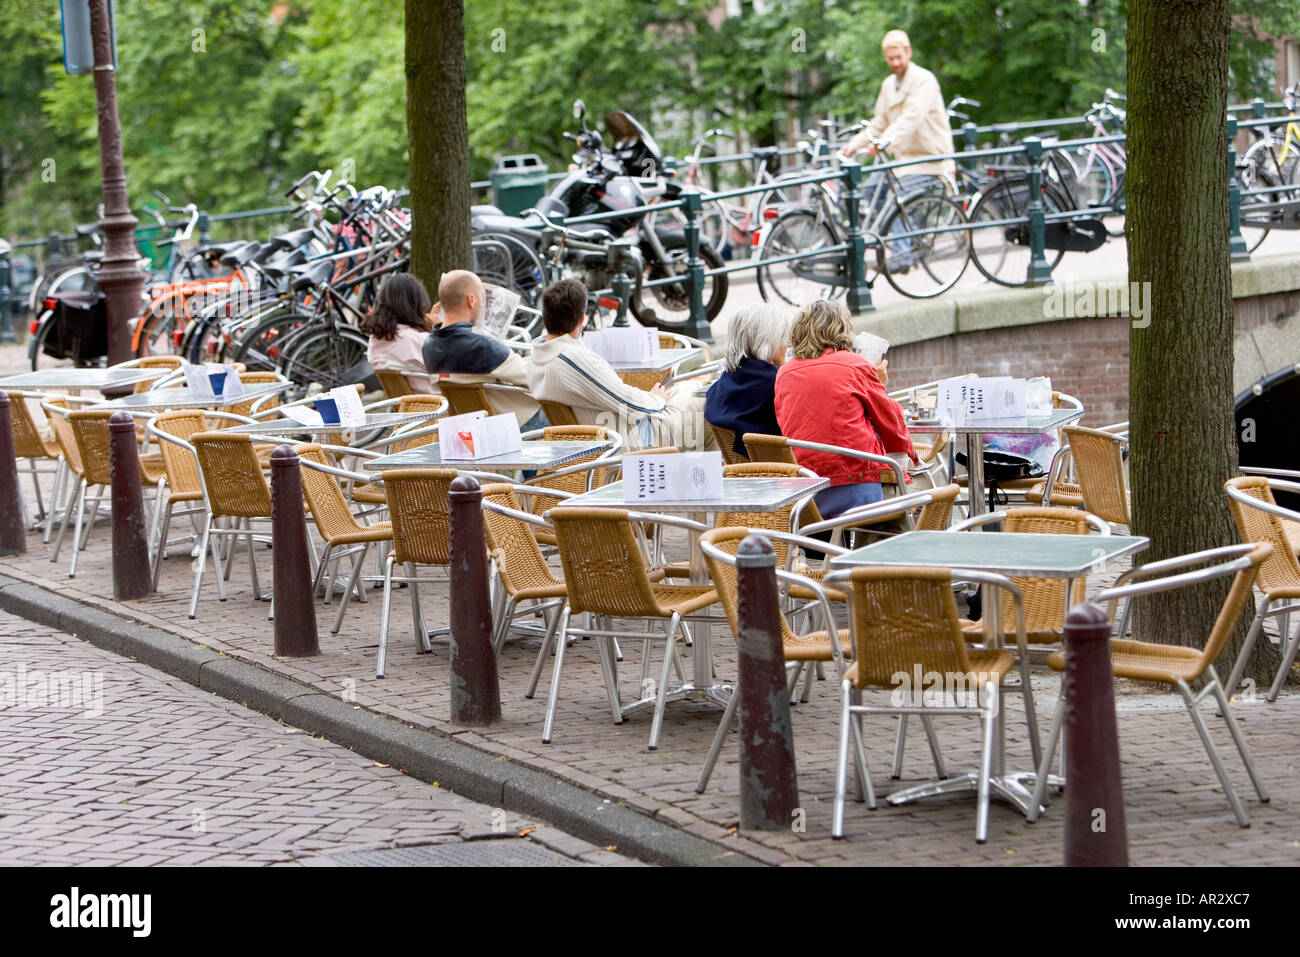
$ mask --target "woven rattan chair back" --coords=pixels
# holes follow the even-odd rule
[[[58,458],[58,443],[47,444],[42,437],[26,400],[20,391],[6,391],[10,401],[10,408],[15,457],[34,459]]]
[[[429,411],[440,412],[445,406],[443,397],[439,395],[413,393],[401,398],[396,411],[400,414],[406,414]],[[395,453],[431,444],[437,440],[438,435],[435,429],[421,435],[393,443],[389,451]],[[430,423],[422,422],[409,427],[412,430],[423,430]]]
[[[1264,564],[1279,551],[1278,547],[1266,542],[1259,542],[1247,557],[1250,562],[1248,567],[1237,572],[1205,645],[1195,674],[1184,678],[1189,683],[1198,680],[1205,671],[1214,665],[1231,640]]]
[[[265,518],[271,515],[270,491],[250,436],[218,432],[201,432],[193,435],[190,440],[195,449],[203,479],[209,510],[214,517]]]
[[[544,429],[542,439],[546,441],[605,441],[611,438],[609,431],[600,426],[573,425],[569,426],[551,426]],[[557,470],[541,470],[533,480],[533,484],[576,494],[587,491],[587,476],[583,474],[573,474],[550,480],[546,478],[548,472]],[[565,464],[564,469],[595,460],[606,451],[601,449]],[[596,469],[591,477],[593,489],[607,483],[608,477],[607,469]],[[542,511],[549,507],[555,500],[544,500]]]
[[[230,407],[229,411],[233,414],[248,417],[253,406],[260,398],[259,413],[271,410],[279,406],[281,398],[277,395],[268,397],[256,397]],[[239,380],[245,387],[266,385],[282,381],[280,375],[274,371],[260,370],[238,373]]]
[[[723,457],[724,463],[728,465],[746,463],[750,461],[748,457],[741,455],[733,450],[736,437],[735,431],[711,424],[709,426],[713,433]]]
[[[849,580],[850,616],[857,662],[855,670],[857,688],[897,688],[902,674],[913,682],[918,665],[923,676],[926,672],[966,675],[971,671],[948,569],[936,568],[881,567],[855,567]]]
[[[734,636],[739,636],[738,607],[738,572],[734,566],[718,560],[705,552],[704,557],[710,576],[726,615]],[[746,528],[736,527],[714,528],[702,534],[701,540],[731,555],[735,555],[740,544],[750,533]],[[780,614],[783,642],[789,640],[792,634],[784,615]],[[778,567],[782,564],[778,558]]]
[[[68,418],[69,414],[65,398],[54,398],[42,403],[49,419],[58,446],[71,472],[80,478],[84,471],[81,454]]]
[[[459,415],[482,411],[489,415],[497,414],[487,393],[485,386],[481,383],[454,382],[447,380],[439,380],[439,387],[449,406],[449,415]]]
[[[715,528],[738,527],[773,530],[787,533],[791,531],[793,506],[787,506],[777,510],[766,512],[718,512],[715,521]],[[798,465],[773,462],[744,462],[724,466],[724,478],[776,478],[799,477],[802,471]],[[784,567],[787,547],[786,542],[774,541],[773,546],[776,551],[778,567]]]
[[[484,508],[484,524],[489,553],[496,561],[499,572],[508,594],[515,594],[523,589],[553,585],[556,581],[545,561],[529,523]],[[483,501],[522,512],[511,486],[503,483],[492,483],[482,487]]]
[[[755,463],[762,462],[797,464],[797,461],[784,436],[770,436],[748,433],[745,442],[750,461]]]
[[[166,441],[158,443],[163,460],[171,496],[201,495],[203,487],[197,460],[189,450]],[[154,428],[188,442],[194,434],[206,431],[208,427],[204,413],[198,410],[176,410],[160,413],[154,420]]]
[[[111,484],[110,459],[110,439],[109,420],[114,412],[110,410],[81,409],[70,413],[68,418],[81,459],[84,477],[88,485],[107,485]]]
[[[341,535],[354,534],[363,530],[352,514],[347,500],[334,476],[303,465],[300,469],[305,501],[322,536],[329,541]],[[318,443],[304,443],[294,447],[301,460],[327,466],[333,466]]]
[[[931,502],[922,507],[915,523],[915,531],[943,531],[949,527],[954,505],[960,491],[960,486],[954,483],[934,489],[930,493],[933,497]]]
[[[551,426],[575,426],[579,425],[578,419],[572,408],[566,404],[548,400],[537,400]]]
[[[628,512],[620,509],[565,507],[555,507],[550,514],[560,552],[572,613],[590,612],[621,617],[669,617],[655,598],[649,576],[649,566],[641,537],[628,519]]]
[[[405,374],[399,370],[387,369],[379,369],[374,371],[386,396],[391,399],[401,398],[408,395],[415,394]]]
[[[1267,542],[1273,546],[1272,554],[1259,569],[1258,583],[1267,593],[1277,589],[1300,588],[1300,566],[1279,517],[1248,506],[1230,497],[1229,505],[1243,542],[1255,543]],[[1233,487],[1259,501],[1272,505],[1277,504],[1267,479],[1261,476],[1239,476],[1227,481],[1226,487]]]
[[[1064,624],[1067,580],[1060,578],[1012,577],[1011,581],[1022,590],[1027,632],[1060,632]],[[1091,531],[1086,512],[1076,509],[1053,507],[1028,507],[1009,510],[1004,524],[1004,531],[1010,533],[1073,535],[1088,535]],[[1003,602],[1002,626],[1004,633],[1014,633],[1017,629],[1015,608],[1011,602]],[[1084,602],[1086,595],[1086,578],[1075,579],[1069,605]]]
[[[1083,427],[1067,426],[1061,430],[1070,448],[1076,477],[1083,499],[1084,508],[1110,523],[1130,525],[1129,497],[1126,486],[1122,454],[1123,439],[1113,434]]]
[[[396,562],[446,566],[450,564],[449,493],[451,484],[458,474],[455,469],[398,469],[383,471],[382,476],[385,487],[392,526]]]

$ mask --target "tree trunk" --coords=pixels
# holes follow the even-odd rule
[[[412,220],[410,271],[423,280],[436,298],[436,284],[444,271],[471,267],[469,151],[466,112],[466,75],[464,9],[462,0],[405,0],[405,66],[407,89],[407,122]]]
[[[1130,282],[1149,284],[1148,313],[1130,329],[1130,391],[1133,533],[1151,537],[1151,548],[1140,557],[1143,562],[1239,542],[1222,486],[1238,470],[1233,413],[1233,311],[1228,239],[1229,221],[1226,123],[1229,17],[1228,0],[1130,0],[1128,7],[1127,238]],[[1135,606],[1135,633],[1146,641],[1201,646],[1210,633],[1228,587],[1225,578],[1208,587],[1196,587],[1148,596]],[[1240,648],[1243,626],[1220,660],[1219,673],[1224,679]],[[1266,677],[1259,653],[1246,676]],[[1272,651],[1263,639],[1264,658]]]

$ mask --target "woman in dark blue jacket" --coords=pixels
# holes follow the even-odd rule
[[[734,452],[749,457],[741,437],[746,433],[781,435],[774,408],[774,392],[777,370],[785,360],[790,341],[791,310],[774,304],[762,303],[740,309],[729,322],[726,370],[706,393],[705,418],[710,424],[733,431],[735,435]]]

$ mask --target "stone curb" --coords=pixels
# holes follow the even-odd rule
[[[475,801],[541,819],[577,837],[602,847],[614,844],[621,853],[653,863],[671,866],[762,866],[759,861],[594,794],[551,775],[470,746],[436,730],[418,728],[368,710],[294,680],[212,650],[183,638],[89,606],[42,588],[0,574],[0,609],[63,631],[100,648],[137,660],[205,690],[337,743],[427,782],[438,784]]]

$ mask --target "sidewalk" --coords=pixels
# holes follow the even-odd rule
[[[595,645],[582,640],[569,647],[553,744],[540,742],[550,671],[549,662],[534,700],[522,697],[539,646],[536,638],[515,638],[499,656],[503,721],[490,729],[467,730],[449,724],[449,647],[435,642],[433,654],[417,655],[412,634],[409,590],[395,590],[386,679],[374,678],[381,592],[350,605],[340,635],[328,634],[337,605],[316,603],[322,655],[303,659],[275,659],[266,603],[253,600],[244,550],[237,554],[226,603],[218,602],[211,574],[207,574],[196,621],[186,617],[192,570],[178,549],[164,564],[158,594],[144,601],[114,602],[111,596],[111,527],[101,517],[72,581],[66,578],[69,544],[54,565],[38,534],[28,535],[28,554],[0,560],[0,608],[39,618],[115,650],[121,648],[193,682],[303,726],[418,777],[455,772],[441,782],[477,800],[541,818],[596,844],[662,863],[867,864],[1057,864],[1062,860],[1062,801],[1031,826],[1007,804],[992,803],[988,844],[974,844],[974,794],[870,810],[850,802],[843,842],[830,839],[837,718],[835,681],[815,682],[810,701],[792,709],[803,812],[786,832],[740,834],[736,737],[731,734],[706,794],[696,795],[693,786],[721,712],[698,704],[669,704],[660,750],[647,751],[650,714],[638,714],[619,727],[611,722]],[[1209,720],[1212,733],[1253,822],[1248,831],[1238,828],[1179,699],[1121,685],[1119,722],[1131,861],[1135,864],[1293,864],[1300,860],[1300,739],[1295,734],[1300,696],[1285,694],[1277,703],[1245,702],[1236,711],[1273,802],[1259,804],[1221,721]],[[902,782],[889,780],[895,723],[882,717],[867,723],[868,761],[877,795],[930,779],[934,772],[919,728],[910,736]],[[939,718],[936,722],[950,771],[975,766],[979,721],[966,718]],[[1020,697],[1007,699],[1008,768],[1030,770],[1029,745]],[[421,600],[429,628],[447,625],[447,586],[421,586]],[[725,627],[714,626],[718,680],[735,681],[735,645]],[[1044,736],[1054,707],[1059,677],[1035,674],[1035,694]],[[639,671],[641,648],[627,640],[620,674],[626,699]],[[262,587],[272,580],[270,547],[256,549]],[[101,612],[143,624],[147,629],[124,627]],[[251,684],[242,662],[264,670]],[[367,748],[393,747],[391,762]]]

